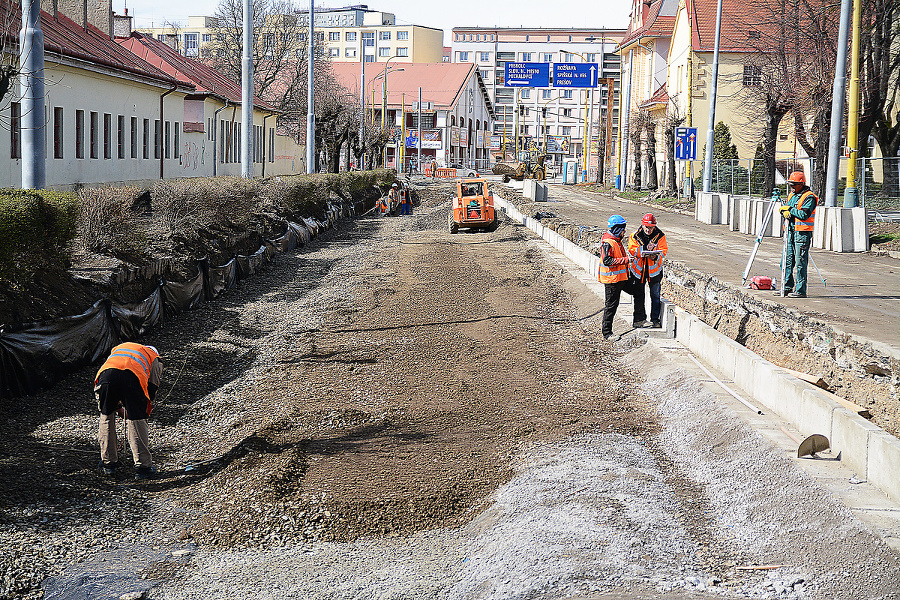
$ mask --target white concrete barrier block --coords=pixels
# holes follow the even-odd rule
[[[686,347],[691,350],[691,345],[690,340],[692,323],[698,321],[697,317],[689,313],[683,309],[675,306],[676,332],[676,339]]]
[[[831,444],[834,452],[840,452],[842,462],[857,473],[860,478],[866,477],[868,460],[869,440],[872,434],[883,430],[853,412],[842,407],[834,410]]]
[[[802,408],[802,393],[807,389],[807,384],[767,361],[762,361],[755,364],[753,388],[751,392],[753,397],[784,419],[796,425],[801,421],[800,415]]]
[[[695,217],[697,221],[707,224],[716,224],[719,222],[718,205],[718,195],[707,192],[699,192],[696,194]],[[715,196],[715,202],[713,199]]]
[[[530,179],[524,179],[523,184],[522,193],[525,198],[531,200],[535,200],[536,191],[536,187],[537,181]]]
[[[869,449],[866,478],[872,483],[878,487],[894,500],[900,501],[900,440],[886,432],[880,431],[871,435],[869,441]]]
[[[740,231],[740,199],[731,195],[728,200],[729,206],[729,218],[728,223],[730,231]]]
[[[727,194],[718,194],[716,198],[718,205],[719,214],[717,223],[728,225],[730,222],[731,196]]]
[[[826,219],[824,207],[818,207],[814,217],[814,226],[812,243],[812,247],[821,249],[825,249],[825,243],[826,237],[826,228],[825,223]]]
[[[732,378],[736,385],[752,396],[754,395],[756,371],[758,366],[757,363],[768,362],[761,358],[750,352],[743,352],[735,355],[735,361],[734,374]]]
[[[699,320],[695,323],[691,324],[691,351],[707,363],[713,365],[717,365],[717,352],[719,335],[716,330]]]
[[[799,419],[795,424],[800,432],[805,436],[816,434],[824,435],[831,440],[833,427],[833,412],[841,406],[819,389],[810,387],[803,392],[801,399],[801,407]]]
[[[728,337],[724,335],[720,335],[718,345],[718,363],[717,368],[725,377],[734,381],[735,368],[737,355],[742,352],[749,352],[746,348]]]

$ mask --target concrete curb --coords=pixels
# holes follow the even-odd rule
[[[840,453],[841,461],[894,500],[900,501],[900,440],[834,401],[826,392],[793,376],[783,369],[757,355],[674,304],[664,301],[662,320],[666,337],[673,337],[698,357],[740,388],[754,400],[790,423],[805,436],[818,433],[827,436],[835,453]],[[495,202],[510,218],[526,227],[557,249],[592,276],[598,272],[601,259],[542,225],[538,220],[524,216],[510,203],[495,194]]]

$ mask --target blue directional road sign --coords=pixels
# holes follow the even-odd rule
[[[675,143],[675,160],[696,160],[697,136],[697,128],[688,128],[681,127],[676,128]]]
[[[591,63],[554,63],[554,87],[563,87],[594,88],[597,84],[598,68],[597,64]]]
[[[550,87],[550,62],[539,63],[524,62],[507,62],[505,65],[505,72],[504,87]]]

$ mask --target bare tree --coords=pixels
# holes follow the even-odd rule
[[[0,3],[0,108],[5,107],[5,100],[19,75],[19,56],[17,50],[16,38],[21,19],[14,11],[20,5],[9,3]]]
[[[672,102],[667,114],[664,130],[666,149],[666,158],[667,162],[666,177],[666,190],[667,194],[671,195],[675,194],[677,190],[675,170],[675,149],[674,151],[676,129],[685,123],[685,117],[680,114],[678,103]]]
[[[657,122],[653,120],[651,114],[647,111],[646,116],[645,128],[647,140],[647,145],[646,154],[648,166],[647,190],[656,190],[658,187],[658,174],[656,162],[656,132]]]
[[[633,188],[639,191],[642,187],[642,172],[643,134],[649,120],[649,114],[644,110],[638,109],[632,113],[629,126],[631,130],[629,134],[633,155],[634,164],[633,177]]]

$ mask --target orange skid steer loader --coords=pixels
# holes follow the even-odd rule
[[[457,193],[452,203],[448,218],[448,229],[451,234],[457,233],[460,228],[479,229],[490,231],[496,230],[498,226],[498,218],[494,206],[493,195],[488,189],[484,179],[465,179],[457,182]]]

